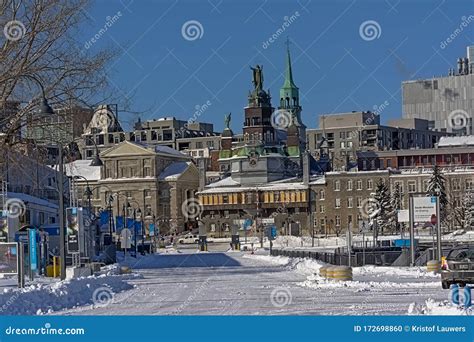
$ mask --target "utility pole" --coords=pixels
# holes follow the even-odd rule
[[[63,157],[63,149],[61,144],[58,144],[59,152],[59,161],[58,170],[59,174],[58,176],[59,208],[59,219],[60,241],[60,279],[63,280],[66,278],[66,255],[65,236],[64,213],[64,183],[63,176],[64,172]]]

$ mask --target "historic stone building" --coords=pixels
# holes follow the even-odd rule
[[[290,57],[288,51],[285,80],[280,92],[280,106],[276,112],[272,106],[270,92],[263,89],[263,67],[258,65],[252,69],[254,89],[249,93],[248,104],[244,110],[244,122],[242,139],[236,139],[230,127],[230,113],[225,118],[226,127],[221,135],[221,149],[219,155],[219,163],[224,178],[205,187],[198,193],[203,208],[201,218],[203,229],[200,233],[212,237],[244,235],[244,221],[248,220],[252,221],[251,234],[262,236],[266,226],[274,226],[288,234],[301,234],[308,231],[311,221],[309,182],[311,174],[315,172],[315,162],[305,151],[305,127],[300,118],[301,107],[299,103],[299,91],[293,80]]]
[[[128,207],[132,209],[140,209],[142,216],[153,217],[160,228],[161,234],[178,233],[197,227],[196,217],[188,214],[195,201],[194,195],[198,188],[199,179],[198,170],[189,156],[166,146],[151,146],[125,141],[99,154],[104,165],[100,169],[100,178],[91,180],[89,184],[93,193],[92,204],[106,210],[111,205],[114,217],[123,215],[130,216]],[[87,182],[82,179],[77,179],[77,192],[80,196],[82,206],[88,206],[83,194],[86,190]],[[70,168],[76,170],[75,175],[95,174],[97,167],[77,167],[78,160],[75,167]]]

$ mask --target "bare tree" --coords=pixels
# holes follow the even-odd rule
[[[5,107],[7,100],[14,100],[27,104],[18,112],[1,118],[4,136],[11,137],[26,123],[26,119],[35,107],[41,93],[38,85],[24,75],[33,76],[41,81],[50,104],[56,107],[65,107],[73,105],[87,106],[100,99],[97,94],[103,94],[105,98],[109,89],[105,69],[106,65],[116,53],[113,49],[106,49],[93,52],[84,48],[84,42],[78,40],[80,27],[88,20],[86,13],[90,0],[2,0],[0,4],[0,24],[4,29],[0,37],[0,109]]]

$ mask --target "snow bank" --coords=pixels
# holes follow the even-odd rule
[[[368,275],[376,277],[384,277],[391,276],[400,277],[423,278],[438,278],[441,276],[432,272],[427,272],[425,267],[387,267],[381,266],[368,265],[361,267],[353,267],[353,275],[364,276]]]
[[[290,258],[288,257],[280,256],[260,255],[250,254],[246,254],[242,256],[245,258],[262,261],[268,263],[275,265],[278,265],[285,266],[289,264]]]
[[[398,282],[384,281],[379,282],[371,281],[336,281],[323,278],[318,275],[313,275],[308,277],[306,281],[296,284],[300,286],[315,289],[326,289],[345,288],[358,290],[355,292],[392,288],[402,289],[425,288],[439,288],[439,281],[422,283],[418,282],[408,282],[402,283]]]
[[[410,303],[408,310],[408,315],[438,315],[449,316],[453,315],[457,316],[462,315],[472,315],[473,313],[471,308],[466,309],[450,304],[447,300],[442,302],[437,302],[431,299],[427,299],[425,303],[420,305],[415,303]]]
[[[109,273],[101,275],[62,281],[51,284],[34,284],[21,289],[4,289],[3,293],[0,293],[0,315],[39,315],[90,304],[94,306],[102,306],[107,305],[113,302],[115,294],[133,288],[133,286],[126,282],[127,279],[139,277],[136,275],[113,275]]]

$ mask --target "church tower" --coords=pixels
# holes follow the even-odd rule
[[[248,105],[245,109],[245,118],[243,130],[244,142],[250,145],[271,145],[275,144],[275,131],[271,123],[272,114],[274,109],[271,104],[271,100],[270,91],[263,90],[263,67],[258,64],[255,68],[251,68],[253,72],[253,82],[254,87],[253,91],[249,92],[248,99]]]
[[[288,139],[293,138],[295,134],[294,130],[297,129],[297,134],[299,137],[299,151],[295,151],[298,149],[293,148],[289,150],[289,155],[297,155],[306,149],[306,128],[301,119],[301,109],[299,95],[299,88],[294,84],[293,78],[289,43],[287,40],[287,52],[285,76],[285,80],[283,85],[280,90],[280,104],[278,108],[281,111],[287,112],[291,119],[288,128],[292,132],[288,132]],[[292,142],[288,141],[288,145],[295,145],[293,140]]]

